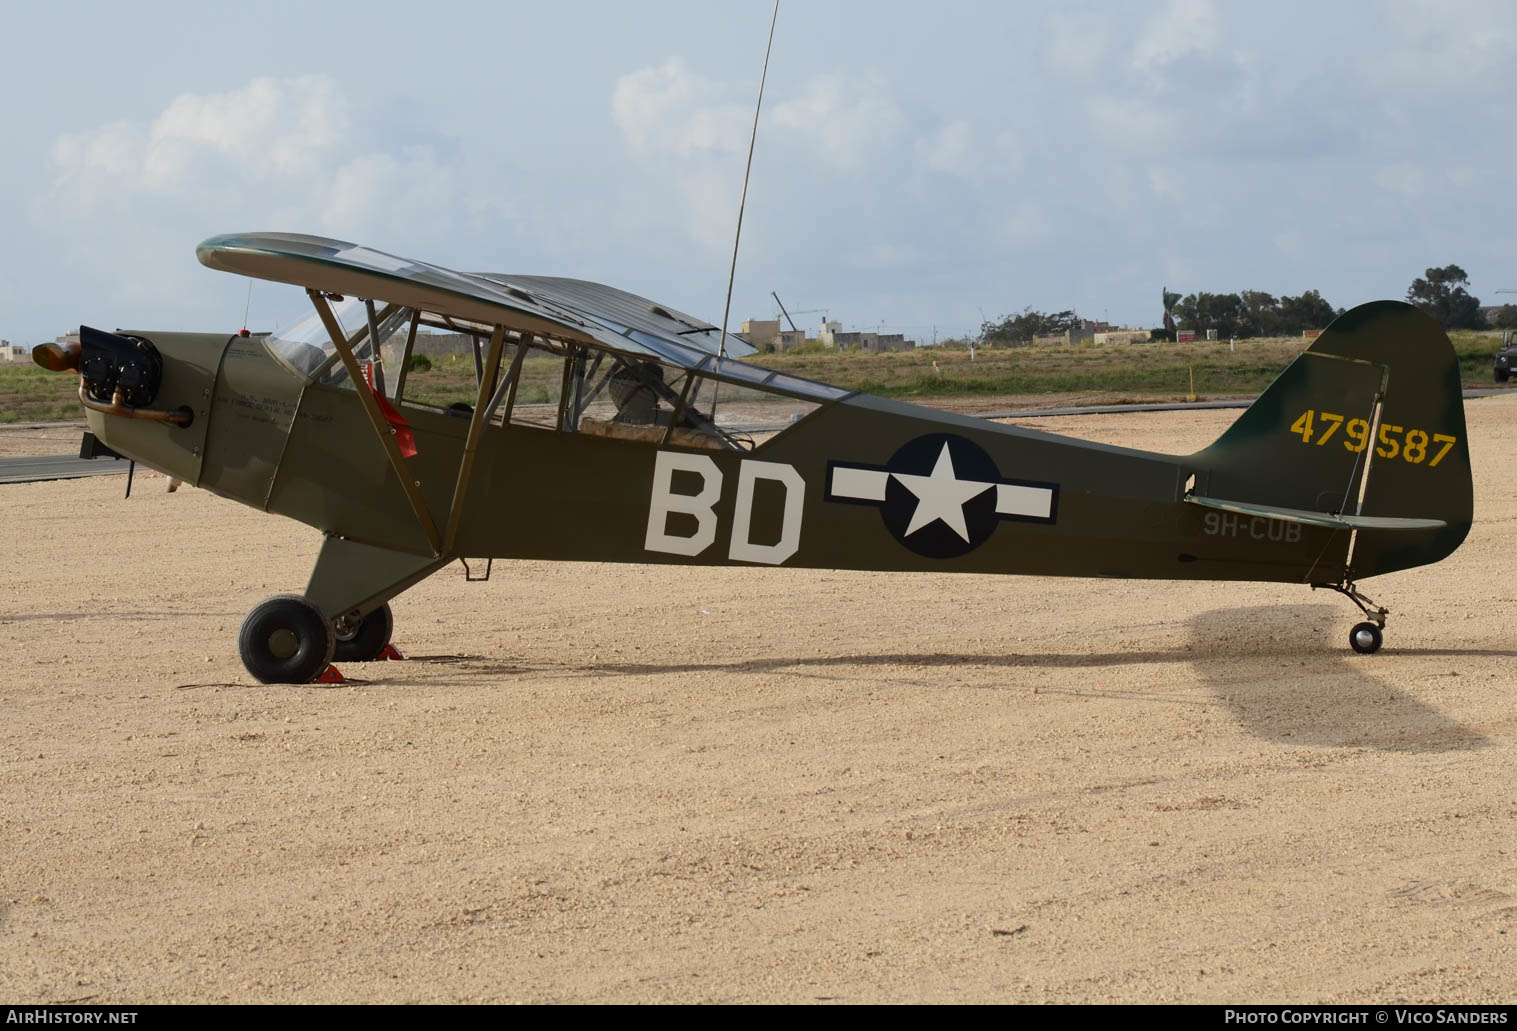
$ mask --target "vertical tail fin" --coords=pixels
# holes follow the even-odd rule
[[[1427,315],[1402,302],[1380,301],[1359,306],[1336,319],[1214,444],[1194,456],[1197,495],[1234,502],[1341,515],[1436,520],[1444,525],[1357,530],[1345,576],[1350,580],[1436,561],[1451,553],[1464,539],[1472,520],[1472,486],[1458,362],[1448,337]]]

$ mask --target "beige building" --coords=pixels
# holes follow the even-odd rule
[[[1095,345],[1118,344],[1128,344],[1151,341],[1152,334],[1150,330],[1128,329],[1116,329],[1094,334],[1093,341]]]
[[[1097,333],[1109,332],[1115,328],[1105,323],[1091,320],[1079,320],[1069,329],[1060,334],[1033,337],[1034,345],[1065,345],[1093,341]]]
[[[0,359],[9,362],[20,362],[29,359],[29,350],[23,345],[13,345],[8,341],[0,339]]]
[[[1089,320],[1081,320],[1064,333],[1033,338],[1033,343],[1039,345],[1064,345],[1087,342],[1099,346],[1104,345],[1129,344],[1151,340],[1151,331],[1147,330],[1113,326],[1104,322]]]
[[[905,339],[903,334],[887,334],[864,331],[858,332],[842,332],[840,321],[823,322],[816,339],[825,346],[843,349],[857,349],[874,352],[911,350],[917,346],[915,341]]]
[[[755,320],[751,319],[742,322],[739,332],[740,336],[750,344],[761,350],[766,350],[766,346],[779,350],[780,320]]]
[[[805,341],[804,331],[794,330],[782,330],[780,320],[775,320],[747,320],[742,323],[738,335],[761,351],[770,350],[785,352]]]

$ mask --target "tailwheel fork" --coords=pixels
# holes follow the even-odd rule
[[[1336,584],[1312,584],[1313,589],[1329,589],[1344,595],[1360,608],[1367,619],[1352,628],[1349,635],[1349,644],[1354,651],[1361,654],[1372,654],[1378,651],[1383,643],[1383,633],[1389,612],[1387,608],[1380,606],[1359,591],[1353,581],[1346,580]]]

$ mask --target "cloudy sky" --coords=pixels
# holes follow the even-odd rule
[[[1159,321],[1159,290],[1321,290],[1335,306],[1397,296],[1428,266],[1459,263],[1486,304],[1517,283],[1517,13],[1510,0],[1415,2],[1154,0],[1138,3],[786,0],[781,7],[749,196],[732,318],[773,317],[772,289],[794,310],[824,308],[850,328],[894,328],[922,338],[971,332],[981,320],[1030,306],[1143,325]],[[198,241],[226,231],[281,230],[326,235],[464,270],[568,275],[612,283],[719,322],[770,6],[766,0],[518,3],[143,3],[126,5],[22,5],[9,10],[0,61],[0,336],[28,344],[78,326],[219,330],[241,326],[247,281],[201,268],[192,255]],[[261,283],[253,287],[251,326],[265,329],[305,314],[298,290]]]

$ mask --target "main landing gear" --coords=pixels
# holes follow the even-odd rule
[[[1352,581],[1347,580],[1337,584],[1312,584],[1313,589],[1329,589],[1345,595],[1359,607],[1368,620],[1357,624],[1350,631],[1349,644],[1354,651],[1361,654],[1372,654],[1378,651],[1383,643],[1383,632],[1389,610],[1376,604],[1366,596],[1359,592]]]
[[[452,560],[438,556],[405,552],[329,535],[323,544],[304,594],[277,595],[254,608],[245,621],[238,641],[241,657],[250,674],[263,683],[341,682],[343,678],[331,662],[363,662],[403,657],[389,644],[394,625],[389,601]]]
[[[244,665],[253,676],[262,683],[308,683],[323,673],[331,663],[338,640],[333,628],[319,610],[302,595],[275,595],[256,606],[245,619],[239,635],[239,652]]]
[[[368,662],[378,660],[390,642],[394,624],[390,606],[385,603],[357,621],[339,619],[334,626],[336,644],[334,661]]]
[[[247,670],[262,683],[308,683],[322,676],[335,661],[364,662],[380,659],[388,648],[394,623],[388,602],[359,619],[339,620],[334,627],[305,595],[275,595],[256,606],[246,618],[239,634],[239,654]]]

